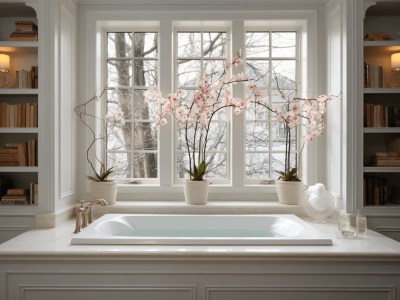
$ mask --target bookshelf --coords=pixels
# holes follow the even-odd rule
[[[29,206],[38,206],[38,195],[33,201],[33,184],[37,188],[39,179],[38,142],[40,131],[39,112],[40,94],[38,86],[39,41],[11,41],[9,36],[14,35],[23,36],[19,39],[24,39],[21,29],[29,31],[29,26],[36,28],[38,21],[35,10],[23,3],[4,3],[0,2],[0,8],[4,13],[0,17],[0,54],[6,54],[10,59],[7,78],[11,78],[6,85],[0,86],[0,184],[8,189],[2,189],[0,197],[4,200],[8,190],[17,196],[7,201],[0,200],[0,211],[7,209],[8,205],[14,209],[23,209]],[[24,27],[16,28],[19,21]],[[18,196],[18,190],[23,194]],[[35,35],[33,32],[28,34]]]
[[[364,78],[362,94],[363,124],[362,134],[363,138],[363,169],[363,181],[362,196],[359,200],[358,207],[362,207],[372,215],[376,214],[381,215],[393,214],[394,210],[400,212],[400,200],[398,192],[400,187],[400,81],[397,73],[392,71],[391,54],[400,52],[400,40],[398,24],[400,20],[400,5],[395,9],[389,5],[385,11],[385,3],[379,3],[368,8],[364,20],[364,37],[383,33],[387,36],[390,36],[390,40],[363,40],[363,48],[364,68],[363,72]]]

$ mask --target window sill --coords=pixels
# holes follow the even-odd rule
[[[109,213],[132,214],[294,214],[298,216],[304,216],[302,205],[284,205],[274,201],[210,201],[205,205],[188,205],[183,202],[185,201],[120,201],[116,204],[111,206],[101,207],[96,207],[95,212],[97,216]]]
[[[217,201],[225,202],[228,201],[237,201],[247,203],[247,201],[268,201],[277,202],[276,185],[249,185],[243,186],[221,185],[211,185],[209,189],[209,196],[208,198],[210,202]],[[117,199],[122,202],[129,201],[139,202],[142,201],[152,201],[164,203],[164,201],[179,202],[184,203],[183,185],[166,186],[152,185],[142,185],[120,184],[118,186],[118,195]]]

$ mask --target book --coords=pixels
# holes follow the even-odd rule
[[[365,103],[364,106],[364,127],[400,127],[400,107],[389,106],[377,104]]]
[[[38,26],[32,21],[21,21],[17,20],[19,21],[15,21],[15,32],[37,32],[38,30]]]
[[[392,39],[391,35],[389,33],[383,32],[378,32],[374,33],[369,33],[365,35],[364,39],[370,41],[390,40]]]
[[[38,184],[36,183],[30,183],[29,196],[30,194],[29,201],[30,199],[29,203],[32,204],[37,204],[38,202]]]
[[[29,193],[29,190],[20,188],[15,188],[11,189],[8,189],[7,192],[8,195],[25,195]]]
[[[9,41],[38,41],[38,37],[36,36],[37,37],[31,36],[33,37],[11,37],[10,36]]]
[[[19,127],[30,128],[37,128],[37,114],[38,112],[37,103],[17,103],[11,104],[3,101],[0,105],[0,127],[13,128]]]
[[[388,204],[388,198],[389,190],[388,183],[387,179],[379,176],[369,176],[364,178],[363,182],[364,186],[363,188],[364,192],[364,196],[363,200],[365,205],[372,205],[376,206]]]

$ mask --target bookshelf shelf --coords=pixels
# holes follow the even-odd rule
[[[27,173],[37,173],[38,171],[38,167],[6,167],[0,166],[0,172],[14,173],[14,172],[18,173],[22,172]]]
[[[364,167],[364,173],[395,173],[400,172],[400,167]]]
[[[364,129],[364,133],[400,133],[400,127],[365,127]]]
[[[364,93],[367,94],[400,94],[400,88],[364,88]]]
[[[0,46],[1,48],[5,47],[16,48],[38,48],[38,42],[36,41],[0,41]],[[15,51],[18,51],[18,49],[15,49]]]
[[[38,128],[0,128],[0,133],[39,133]]]
[[[385,41],[364,41],[364,47],[387,47],[394,46],[394,47],[398,46],[400,50],[400,40],[387,40]]]
[[[39,91],[38,89],[28,89],[18,88],[15,88],[11,89],[0,89],[0,95],[38,95]]]

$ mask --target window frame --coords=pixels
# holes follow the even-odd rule
[[[232,50],[231,47],[231,29],[230,22],[218,22],[220,25],[210,24],[206,21],[200,25],[196,25],[197,21],[187,21],[183,22],[173,22],[173,66],[172,64],[173,72],[173,91],[178,90],[177,65],[177,61],[183,57],[178,57],[178,40],[177,38],[178,32],[199,32],[203,33],[208,31],[213,32],[225,32],[227,36],[226,54],[225,59],[227,60],[231,59]],[[227,146],[226,155],[227,153],[226,165],[227,177],[224,179],[220,179],[214,178],[210,179],[206,177],[208,179],[214,184],[222,185],[220,184],[230,185],[233,171],[231,161],[231,151],[232,147],[231,143],[232,139],[232,135],[231,124],[233,123],[231,109],[226,109],[226,118],[227,130],[226,134],[227,142]],[[177,123],[173,121],[173,140],[172,147],[174,152],[173,157],[173,170],[172,179],[173,183],[179,185],[183,184],[184,179],[177,177],[177,155],[178,137],[177,133],[178,129]],[[203,62],[204,57],[202,53],[200,57],[202,62]],[[202,69],[202,75],[203,73],[203,67]]]
[[[95,55],[98,46],[101,42],[101,33],[104,28],[116,32],[119,25],[121,29],[133,22],[139,24],[148,23],[159,24],[160,44],[159,56],[163,57],[162,51],[172,56],[172,43],[163,38],[163,33],[172,33],[174,20],[179,21],[188,19],[201,21],[220,19],[221,11],[205,11],[186,10],[184,15],[179,11],[142,11],[133,9],[131,10],[114,12],[106,11],[90,11],[86,20],[85,40],[82,40],[86,46],[84,58],[86,58],[83,68],[84,72],[84,85],[81,89],[82,97],[88,97],[100,89],[103,75],[98,73],[98,67],[101,62],[101,56]],[[224,12],[223,21],[232,23],[232,31],[234,32],[241,28],[237,23],[248,23],[263,22],[267,23],[271,20],[283,23],[292,20],[300,24],[302,36],[300,40],[307,42],[308,47],[300,59],[321,55],[322,51],[317,48],[317,15],[314,9],[307,9],[287,11],[283,10],[276,11],[264,10],[250,11],[248,7],[244,7],[240,12],[234,11]],[[159,184],[137,185],[119,184],[118,191],[118,200],[133,200],[132,196],[136,195],[135,200],[176,200],[178,195],[182,195],[181,186],[176,185],[171,180],[169,175],[173,168],[172,163],[164,158],[172,157],[172,149],[164,148],[160,145],[159,166],[160,180]],[[227,185],[216,185],[210,187],[209,200],[243,200],[243,196],[247,200],[276,200],[276,191],[274,185],[239,185],[243,180],[243,175],[232,174],[231,183]],[[317,163],[314,159],[309,161],[308,157],[314,157],[319,147],[315,146],[307,147],[303,155],[303,181],[306,183],[313,180],[320,171],[314,169]],[[319,82],[316,75],[317,67],[319,61],[309,60],[303,70],[301,75],[307,75],[302,85],[311,95],[315,95]],[[160,60],[159,68],[160,68],[159,76],[171,75],[170,66],[166,67],[164,62]],[[165,136],[173,131],[170,121],[166,126],[161,127],[159,137]],[[172,82],[163,82],[159,87],[164,94],[172,91]],[[237,155],[232,152],[232,160],[236,161]],[[236,49],[238,45],[232,44],[232,49]],[[89,185],[87,181],[86,191],[89,192]],[[87,165],[86,167],[86,173],[90,173]],[[233,118],[242,117],[234,115]],[[234,125],[232,131],[236,130]],[[239,121],[234,124],[241,124]],[[137,26],[132,25],[137,30]]]
[[[276,32],[296,32],[296,54],[294,58],[285,58],[285,59],[277,57],[281,60],[296,60],[296,77],[295,81],[297,86],[297,91],[296,95],[299,97],[302,93],[302,86],[301,82],[303,78],[302,74],[301,53],[303,47],[306,46],[301,43],[301,35],[303,34],[301,30],[301,26],[295,26],[282,24],[278,26],[269,24],[267,28],[267,26],[262,24],[258,25],[252,24],[253,25],[244,26],[244,37],[246,34],[246,32],[267,32],[271,33]],[[266,179],[246,178],[246,174],[244,174],[244,185],[269,184],[267,185],[273,184],[273,178]],[[296,133],[297,135],[296,141],[297,145],[296,150],[296,160],[298,160],[298,151],[301,141],[302,128],[299,126]],[[268,61],[271,62],[277,58],[269,54]],[[244,117],[244,133],[246,130],[246,122],[250,122]],[[300,178],[304,175],[302,169],[300,169]],[[269,42],[270,54],[272,50],[271,47],[271,39]],[[270,148],[268,151],[271,155],[278,152],[270,151]],[[266,151],[256,151],[255,153],[266,153]],[[248,54],[244,53],[244,59],[247,60],[247,55]],[[244,157],[248,152],[244,148]],[[270,64],[269,69],[269,74],[272,68]],[[271,99],[271,90],[268,95]],[[269,143],[269,148],[271,146]],[[270,81],[271,84],[271,78]]]

